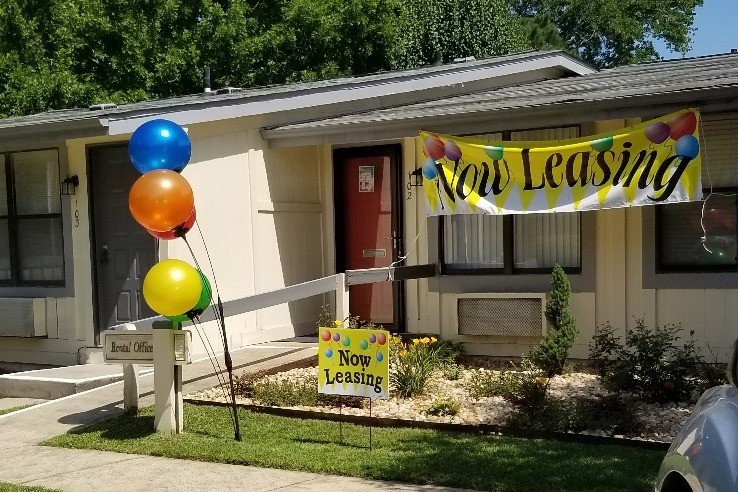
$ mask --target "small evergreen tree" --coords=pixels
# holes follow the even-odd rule
[[[546,316],[553,328],[529,354],[531,361],[549,377],[562,373],[570,349],[579,334],[575,319],[571,313],[569,307],[571,292],[570,283],[563,269],[557,264],[553,270],[551,282],[552,289],[546,304]]]

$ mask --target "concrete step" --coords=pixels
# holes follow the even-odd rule
[[[122,365],[89,364],[82,365],[36,370],[0,375],[0,397],[28,398],[41,399],[54,399],[78,393],[122,380],[123,376]],[[141,366],[140,373],[145,374],[154,370],[149,366]]]

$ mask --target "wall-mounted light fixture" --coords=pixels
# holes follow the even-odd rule
[[[61,183],[61,195],[76,195],[76,189],[79,185],[79,177],[75,174],[64,179]]]
[[[420,187],[423,183],[423,179],[422,168],[416,168],[415,170],[409,173],[409,186],[416,187]]]

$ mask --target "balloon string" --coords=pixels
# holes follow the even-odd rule
[[[221,316],[219,310],[216,306],[215,301],[212,290],[209,287],[208,292],[210,295],[210,307],[212,308],[214,315],[219,327],[224,328],[224,321]],[[201,267],[188,240],[187,240],[186,236],[181,236],[187,246],[195,264],[198,270],[202,271]],[[221,330],[219,330],[220,335],[224,348],[225,346],[225,341]],[[213,279],[214,283],[216,282],[215,277],[213,272]],[[207,284],[204,285],[208,288]]]
[[[228,399],[228,395],[225,376],[222,375],[223,371],[219,363],[206,332],[199,322],[199,319],[197,322],[193,319],[199,335],[202,342],[208,352],[208,356],[210,360],[225,400],[227,403]],[[237,417],[235,408],[229,408],[229,413],[231,416],[234,433],[238,427]],[[207,345],[206,345],[202,334],[207,341]],[[211,347],[209,352],[207,346]],[[202,328],[202,332],[201,334],[200,328]],[[216,369],[216,363],[218,369]]]
[[[215,354],[214,349],[206,332],[200,321],[195,316],[192,320],[197,332],[210,360],[222,392],[226,401],[228,400],[228,395],[226,391],[226,382],[224,377],[222,377],[223,371]]]
[[[217,297],[217,304],[219,309],[216,309],[215,303],[215,299],[210,299],[214,302],[212,306],[214,313],[222,308],[222,303],[220,295],[220,291],[215,273],[214,267],[212,261],[203,232],[199,225],[199,221],[195,219],[195,226],[196,226],[202,243],[205,250],[207,260],[211,270],[216,296],[210,296],[213,297]],[[225,320],[222,312],[220,312],[215,314],[220,320],[222,329],[221,338],[224,348],[226,344],[225,335]],[[193,250],[190,248],[191,254]]]
[[[391,263],[388,267],[388,281],[394,281],[394,274],[396,266],[403,262],[410,254],[412,249],[418,241],[419,237],[423,231],[424,227],[424,223],[421,223],[421,226],[413,242],[412,242],[405,255],[401,256],[395,261]]]
[[[205,250],[206,255],[211,271],[215,287],[215,290],[218,298],[220,298],[220,292],[212,261],[203,233],[199,225],[199,221],[195,220],[195,226],[196,226]]]

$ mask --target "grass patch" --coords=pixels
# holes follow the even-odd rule
[[[43,444],[62,447],[91,449],[304,471],[504,492],[555,491],[641,491],[651,489],[664,452],[616,446],[596,446],[561,442],[460,434],[418,429],[374,429],[374,451],[368,450],[368,431],[366,427],[343,424],[344,443],[338,444],[339,428],[336,422],[304,420],[240,411],[243,443],[234,442],[228,410],[221,407],[185,405],[185,434],[172,437],[159,436],[153,432],[153,408],[142,409],[140,416],[123,416],[48,440]]]
[[[28,407],[32,405],[25,405],[23,406],[12,407],[10,408],[4,409],[0,409],[0,415],[2,415],[14,412]],[[4,489],[0,488],[0,492]]]
[[[42,487],[34,486],[26,486],[13,484],[4,482],[0,482],[0,492],[56,492],[56,489],[50,489]]]

